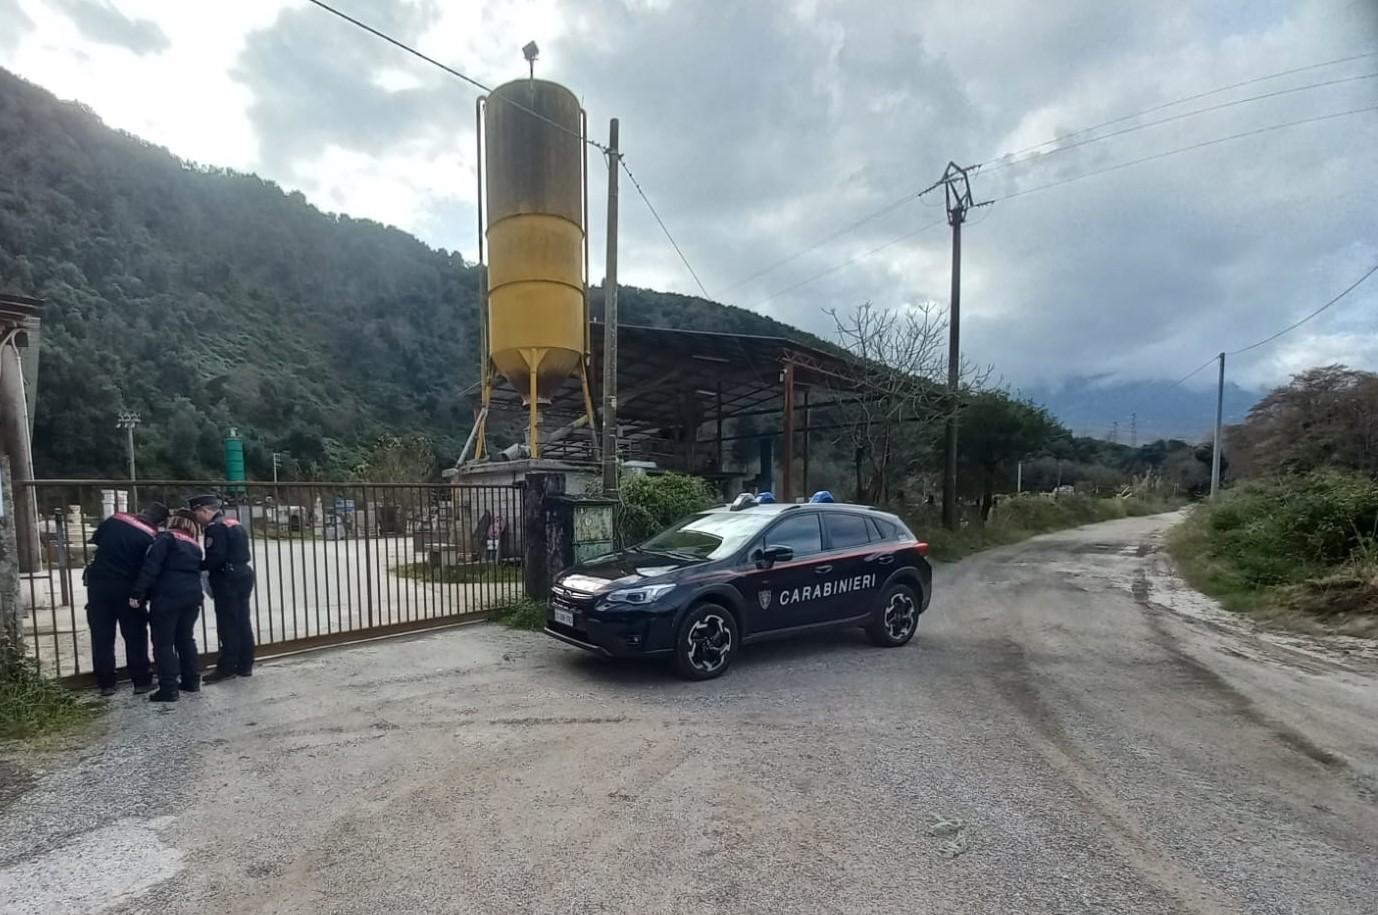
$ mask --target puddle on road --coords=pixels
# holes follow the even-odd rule
[[[27,915],[57,915],[61,913],[98,913],[126,905],[154,887],[177,874],[183,867],[183,853],[163,842],[158,831],[172,823],[171,816],[150,820],[124,819],[112,825],[83,833],[45,852],[0,870],[0,912]]]

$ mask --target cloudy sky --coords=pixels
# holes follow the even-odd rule
[[[491,86],[524,73],[520,47],[533,38],[541,47],[538,75],[564,82],[582,97],[597,135],[617,115],[626,158],[712,296],[826,334],[824,308],[948,301],[950,240],[938,194],[913,199],[802,254],[797,253],[933,182],[948,162],[988,164],[973,178],[974,195],[998,202],[975,213],[964,231],[964,352],[1021,385],[1101,372],[1131,379],[1176,379],[1218,351],[1246,346],[1314,310],[1378,262],[1378,109],[1262,133],[1122,168],[1113,166],[1233,135],[1378,104],[1378,0],[1157,0],[1148,4],[1076,0],[949,2],[914,0],[490,0],[333,0],[335,5]],[[473,89],[300,0],[0,0],[0,64],[189,160],[258,172],[327,209],[398,225],[437,245],[475,257]],[[1333,309],[1276,343],[1239,358],[1230,373],[1242,385],[1265,385],[1318,361],[1378,369],[1378,275]],[[623,282],[691,294],[697,287],[631,188],[624,188],[621,263]],[[1120,121],[1126,115],[1224,86],[1301,67],[1309,68]],[[594,279],[602,278],[603,207],[593,206]],[[1116,123],[1004,161],[998,157],[1113,119]]]

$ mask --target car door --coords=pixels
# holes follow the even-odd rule
[[[824,512],[822,516],[828,549],[821,566],[828,570],[822,575],[826,580],[822,619],[838,620],[856,617],[871,611],[878,581],[872,577],[877,570],[877,552],[882,546],[875,541],[874,533],[865,516],[846,512]]]
[[[754,565],[747,570],[742,582],[752,633],[789,628],[811,623],[812,586],[817,576],[813,570],[823,550],[822,531],[817,511],[791,512],[770,526],[748,551],[747,558]],[[756,568],[754,558],[758,551],[769,546],[788,546],[794,553],[792,560],[776,563],[769,568]]]

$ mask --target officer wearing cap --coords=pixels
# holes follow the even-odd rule
[[[201,495],[188,500],[188,506],[204,528],[205,560],[202,567],[207,573],[214,602],[220,649],[216,669],[205,681],[211,683],[237,676],[248,677],[252,675],[255,641],[250,614],[250,599],[255,579],[250,562],[251,556],[246,529],[236,519],[224,517],[219,498],[213,495]]]
[[[91,635],[93,667],[101,696],[112,696],[116,691],[115,637],[117,624],[123,637],[128,675],[137,694],[153,689],[149,654],[147,620],[143,609],[129,607],[129,600],[147,552],[159,530],[167,521],[169,512],[165,505],[153,501],[136,515],[120,512],[104,520],[93,533],[89,542],[96,547],[94,556],[84,575],[88,595],[87,617]]]

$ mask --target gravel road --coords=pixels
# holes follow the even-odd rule
[[[482,625],[264,663],[252,680],[219,685],[160,711],[123,693],[93,742],[0,760],[0,888],[0,912],[915,913],[1373,913],[1378,910],[1378,654],[1370,643],[1271,637],[1225,615],[1178,583],[1156,545],[1173,516],[1113,522],[1043,537],[938,569],[934,604],[909,648],[882,651],[852,633],[751,647],[721,681],[680,683],[655,666],[612,666],[542,637]]]

